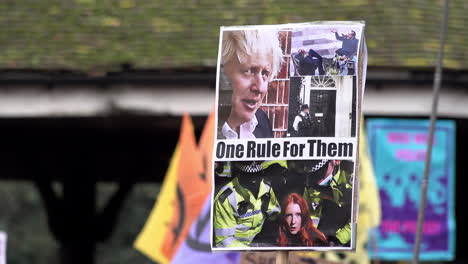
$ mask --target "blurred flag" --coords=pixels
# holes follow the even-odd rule
[[[135,247],[153,260],[162,263],[169,263],[180,246],[186,238],[190,230],[192,223],[198,217],[203,206],[208,197],[211,190],[211,162],[214,137],[214,119],[213,114],[209,117],[200,141],[200,148],[197,147],[191,120],[188,115],[184,115],[182,125],[180,137],[159,196],[155,206],[145,226],[135,242]]]
[[[174,210],[172,219],[169,228],[166,232],[165,239],[162,250],[166,257],[171,259],[189,232],[191,224],[198,216],[202,208],[203,204],[208,196],[210,188],[209,182],[206,181],[206,177],[203,170],[202,158],[198,149],[193,131],[193,126],[189,116],[184,114],[182,126],[179,142],[181,151],[178,169],[176,195]]]
[[[143,229],[137,238],[134,244],[135,248],[153,260],[161,264],[169,263],[170,259],[162,251],[162,245],[165,240],[165,235],[168,228],[168,223],[170,223],[173,216],[173,206],[176,194],[175,192],[177,181],[178,166],[180,158],[180,144],[177,144],[176,149],[173,155],[161,189],[152,211]]]
[[[181,247],[180,247],[171,263],[174,264],[196,263],[213,264],[217,263],[230,264],[236,264],[240,263],[240,253],[236,252],[222,253],[212,253],[210,245],[210,236],[212,225],[210,217],[211,205],[211,197],[209,197],[205,203],[199,217],[192,225],[190,232]]]
[[[189,233],[185,239],[184,243],[180,247],[171,263],[176,264],[180,264],[189,262],[194,263],[203,263],[207,264],[212,263],[221,263],[234,264],[240,262],[240,253],[220,253],[214,254],[211,252],[210,241],[212,227],[210,215],[211,209],[211,196],[210,196],[213,173],[212,168],[212,156],[214,140],[214,110],[210,115],[205,125],[203,133],[201,137],[199,147],[204,166],[205,178],[209,188],[205,190],[208,198],[206,199],[203,207],[199,214],[198,218],[193,222]]]

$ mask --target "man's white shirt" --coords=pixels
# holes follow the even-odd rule
[[[258,121],[255,115],[254,115],[252,119],[249,121],[241,124],[240,127],[240,135],[239,135],[229,126],[227,122],[224,123],[222,129],[222,135],[227,139],[234,139],[243,138],[241,139],[248,138],[256,138],[254,134],[253,133],[255,129],[258,124]]]

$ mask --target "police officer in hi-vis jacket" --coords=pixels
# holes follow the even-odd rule
[[[262,230],[267,222],[272,223],[280,212],[280,206],[272,184],[272,180],[281,178],[287,165],[285,161],[244,161],[240,162],[230,162],[232,180],[219,190],[214,200],[214,246],[219,247],[246,247],[250,246],[256,237]]]

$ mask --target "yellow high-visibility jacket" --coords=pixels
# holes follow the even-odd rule
[[[246,247],[250,244],[257,234],[261,232],[263,224],[268,217],[272,217],[280,212],[280,206],[273,190],[263,179],[261,182],[259,188],[258,198],[255,198],[252,192],[240,185],[236,176],[234,179],[221,189],[215,197],[214,206],[214,243],[216,247]]]
[[[344,202],[349,203],[352,201],[344,201],[343,197],[343,193],[344,189],[351,190],[352,186],[350,180],[351,182],[352,175],[350,175],[343,170],[338,170],[338,172],[333,176],[333,180],[330,185],[332,193],[332,197],[328,197],[313,187],[305,188],[303,196],[308,203],[310,208],[311,217],[316,227],[322,215],[322,205],[323,199],[327,199],[332,201],[341,207]],[[335,236],[343,245],[350,241],[351,237],[351,226],[349,222],[347,225],[338,228]]]

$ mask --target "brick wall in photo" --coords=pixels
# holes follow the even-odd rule
[[[289,91],[289,70],[291,47],[292,30],[282,30],[280,33],[280,41],[283,52],[283,63],[280,71],[275,79],[270,82],[268,91],[262,103],[261,107],[267,114],[272,125],[275,138],[285,137],[288,129],[288,113]]]

